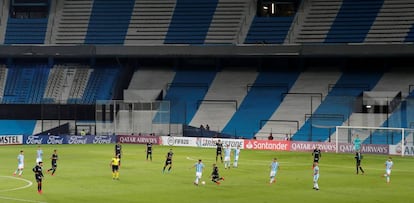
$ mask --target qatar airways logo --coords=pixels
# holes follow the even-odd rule
[[[110,144],[112,140],[111,136],[95,136],[93,142],[95,144]]]
[[[361,150],[362,153],[379,154],[388,154],[389,152],[389,145],[385,145],[369,144],[365,144],[367,145],[362,145]],[[340,143],[338,147],[338,151],[342,153],[352,153],[354,152],[354,148],[352,144],[346,144]]]
[[[47,138],[49,138],[47,142],[47,144],[63,144],[63,137],[57,136],[50,136]]]
[[[42,140],[43,140],[40,136],[36,136],[32,135],[33,136],[28,136],[27,141],[26,139],[26,144],[42,144]]]
[[[291,142],[290,150],[293,151],[313,151],[317,146],[321,151],[328,152],[336,152],[336,148],[337,150],[335,143],[324,143],[316,142],[318,143],[312,142]]]
[[[69,140],[68,141],[69,144],[87,144],[87,137],[83,136],[70,136]]]

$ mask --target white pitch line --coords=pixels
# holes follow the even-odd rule
[[[0,199],[10,200],[17,201],[26,202],[41,203],[46,203],[48,202],[44,202],[32,200],[21,199],[8,197],[0,196]]]
[[[31,181],[21,178],[9,176],[0,176],[0,178],[7,178],[12,179],[19,180],[23,181],[27,183],[27,185],[20,187],[9,189],[0,190],[0,192],[14,191],[17,190],[24,189],[30,187],[33,183]]]
[[[34,184],[30,181],[22,178],[10,176],[0,176],[0,178],[7,178],[11,179],[20,180],[25,182],[28,183],[24,186],[10,189],[0,190],[0,192],[5,192],[19,190],[27,188],[33,185]],[[15,198],[10,197],[0,196],[0,199],[9,200],[25,202],[42,203],[48,203],[46,202],[31,200]]]
[[[192,158],[187,156],[186,158],[187,160],[196,161],[196,160]]]

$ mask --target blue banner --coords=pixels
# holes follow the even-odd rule
[[[114,135],[107,135],[103,136],[97,135],[75,136],[77,135],[27,135],[23,136],[23,144],[77,144],[106,144],[115,143],[116,141],[116,136]]]

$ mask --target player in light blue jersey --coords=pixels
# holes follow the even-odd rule
[[[385,163],[385,167],[386,171],[384,175],[385,178],[386,176],[386,183],[390,183],[390,179],[391,171],[393,166],[393,162],[391,157],[389,157],[387,161]]]
[[[19,177],[20,175],[21,177],[24,167],[24,152],[22,149],[17,157],[18,165],[18,166],[14,173],[13,172],[13,176],[16,176],[17,173]]]
[[[318,190],[319,190],[318,179],[319,181],[319,166],[318,162],[316,162],[314,163],[313,174],[313,189]]]
[[[277,158],[274,158],[270,165],[270,181],[269,183],[271,184],[276,182],[275,175],[276,177],[277,172],[279,169],[279,164],[277,160]]]
[[[238,167],[238,162],[240,151],[240,146],[238,145],[234,150],[234,158],[233,167],[236,168]]]
[[[36,164],[39,164],[37,163],[42,162],[43,152],[43,151],[40,146],[39,144],[37,151],[36,152]]]
[[[230,169],[230,164],[231,150],[230,146],[227,144],[225,149],[224,150],[224,165],[225,169]]]
[[[198,162],[193,165],[193,168],[196,168],[196,178],[194,182],[194,185],[198,185],[200,180],[201,180],[203,170],[205,166],[203,165],[205,164],[203,164],[201,159],[199,159]]]

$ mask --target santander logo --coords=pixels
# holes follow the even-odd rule
[[[245,146],[245,148],[250,149],[254,148],[253,147],[253,145],[250,140]]]
[[[289,141],[277,141],[259,140],[253,140],[255,141],[247,140],[245,142],[245,147],[246,149],[261,150],[269,150],[282,151],[286,151],[290,149],[290,146]]]

